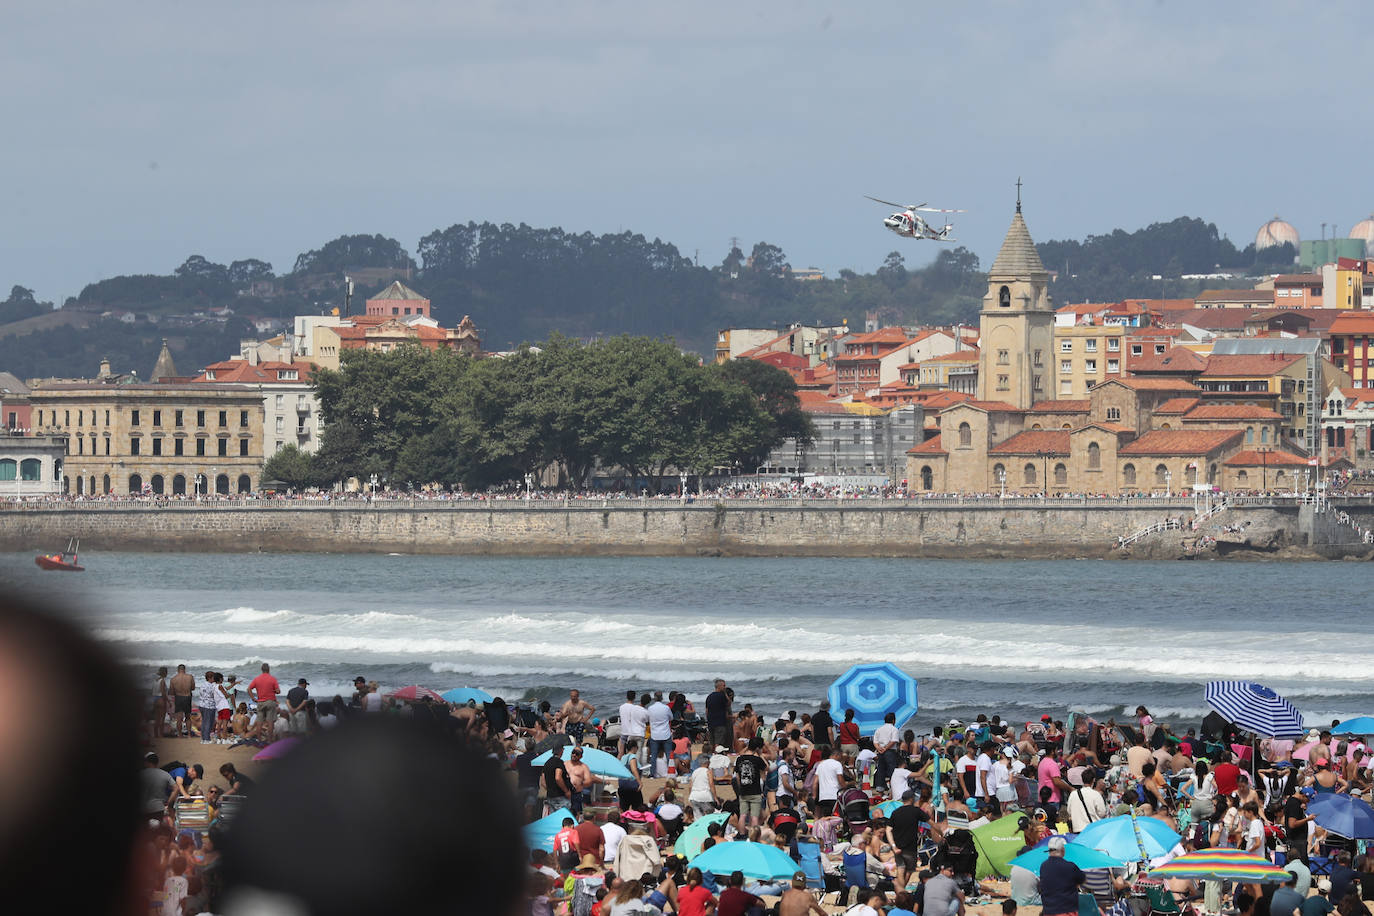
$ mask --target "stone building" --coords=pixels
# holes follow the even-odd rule
[[[111,384],[99,381],[80,382],[47,382],[36,385],[30,393],[35,433],[61,437],[67,442],[61,491],[72,494],[116,495],[250,492],[257,489],[264,459],[262,393],[248,386],[180,382]]]
[[[0,496],[15,497],[54,495],[63,491],[61,485],[66,442],[60,437],[0,434]]]
[[[978,381],[979,400],[1006,402],[1019,409],[1029,408],[1031,404],[1048,396],[1046,387],[1055,318],[1053,304],[1048,292],[1049,275],[1036,251],[1023,217],[1018,195],[1016,211],[1000,251],[989,272],[989,285],[980,314],[980,359]]]

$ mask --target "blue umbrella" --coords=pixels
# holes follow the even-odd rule
[[[886,713],[894,713],[899,727],[907,722],[917,711],[917,681],[891,663],[867,663],[854,666],[829,686],[828,695],[832,710],[838,716],[848,709],[853,709],[861,732],[870,734],[883,724]]]
[[[458,705],[466,705],[469,701],[474,700],[479,704],[489,703],[494,699],[492,695],[478,688],[466,687],[457,687],[445,692],[441,695],[445,701]]]
[[[1124,868],[1125,862],[1093,848],[1074,843],[1066,843],[1064,857],[1083,869],[1108,868]],[[1034,848],[1010,860],[1010,865],[1022,867],[1038,874],[1040,867],[1049,856],[1047,846]]]
[[[1332,735],[1374,735],[1374,717],[1368,716],[1360,716],[1343,721],[1338,725],[1330,729]]]
[[[719,843],[689,861],[689,866],[719,875],[728,875],[734,871],[741,871],[745,876],[761,880],[789,878],[801,869],[797,862],[776,846],[755,842],[736,841]]]
[[[889,818],[892,812],[902,805],[902,801],[897,799],[893,799],[871,807],[871,814],[885,818]]]
[[[562,823],[565,818],[573,818],[573,813],[565,807],[557,810],[545,817],[528,824],[523,828],[525,844],[529,848],[551,851],[553,838],[562,828]]]
[[[1181,836],[1172,830],[1163,822],[1153,818],[1138,818],[1128,814],[1106,818],[1087,825],[1074,840],[1074,844],[1085,846],[1126,861],[1140,861],[1143,857],[1154,858],[1164,855],[1181,841]]]
[[[1302,734],[1304,729],[1302,716],[1293,704],[1269,688],[1256,683],[1241,681],[1212,681],[1205,686],[1205,697],[1208,704],[1222,716],[1260,735],[1274,737],[1292,737]]]
[[[1316,823],[1328,831],[1350,839],[1365,839],[1374,838],[1374,808],[1362,800],[1345,794],[1329,794],[1323,793],[1315,796],[1308,804],[1308,813],[1315,816]]]
[[[612,754],[591,747],[582,747],[582,762],[587,765],[591,772],[596,775],[617,778],[627,779],[634,778],[626,766]],[[551,757],[551,751],[547,751],[531,760],[531,767],[542,767]],[[563,755],[565,761],[570,759],[571,750],[565,749]]]

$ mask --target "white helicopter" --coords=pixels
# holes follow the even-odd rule
[[[905,238],[939,241],[957,241],[949,236],[953,226],[946,222],[938,231],[918,214],[922,212],[945,213],[961,213],[967,211],[959,209],[928,208],[924,203],[919,205],[903,205],[865,195],[867,199],[890,206],[899,208],[899,212],[893,213],[883,220],[884,225],[893,232]]]

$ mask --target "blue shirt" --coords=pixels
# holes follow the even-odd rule
[[[1087,876],[1076,864],[1062,857],[1050,856],[1040,866],[1040,890],[1042,901],[1042,913],[1046,916],[1078,912],[1078,889]]]

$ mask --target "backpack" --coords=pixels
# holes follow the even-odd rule
[[[602,885],[601,881],[588,878],[580,878],[575,880],[573,890],[571,905],[571,916],[589,916],[593,907],[597,901],[596,892],[598,887]]]

